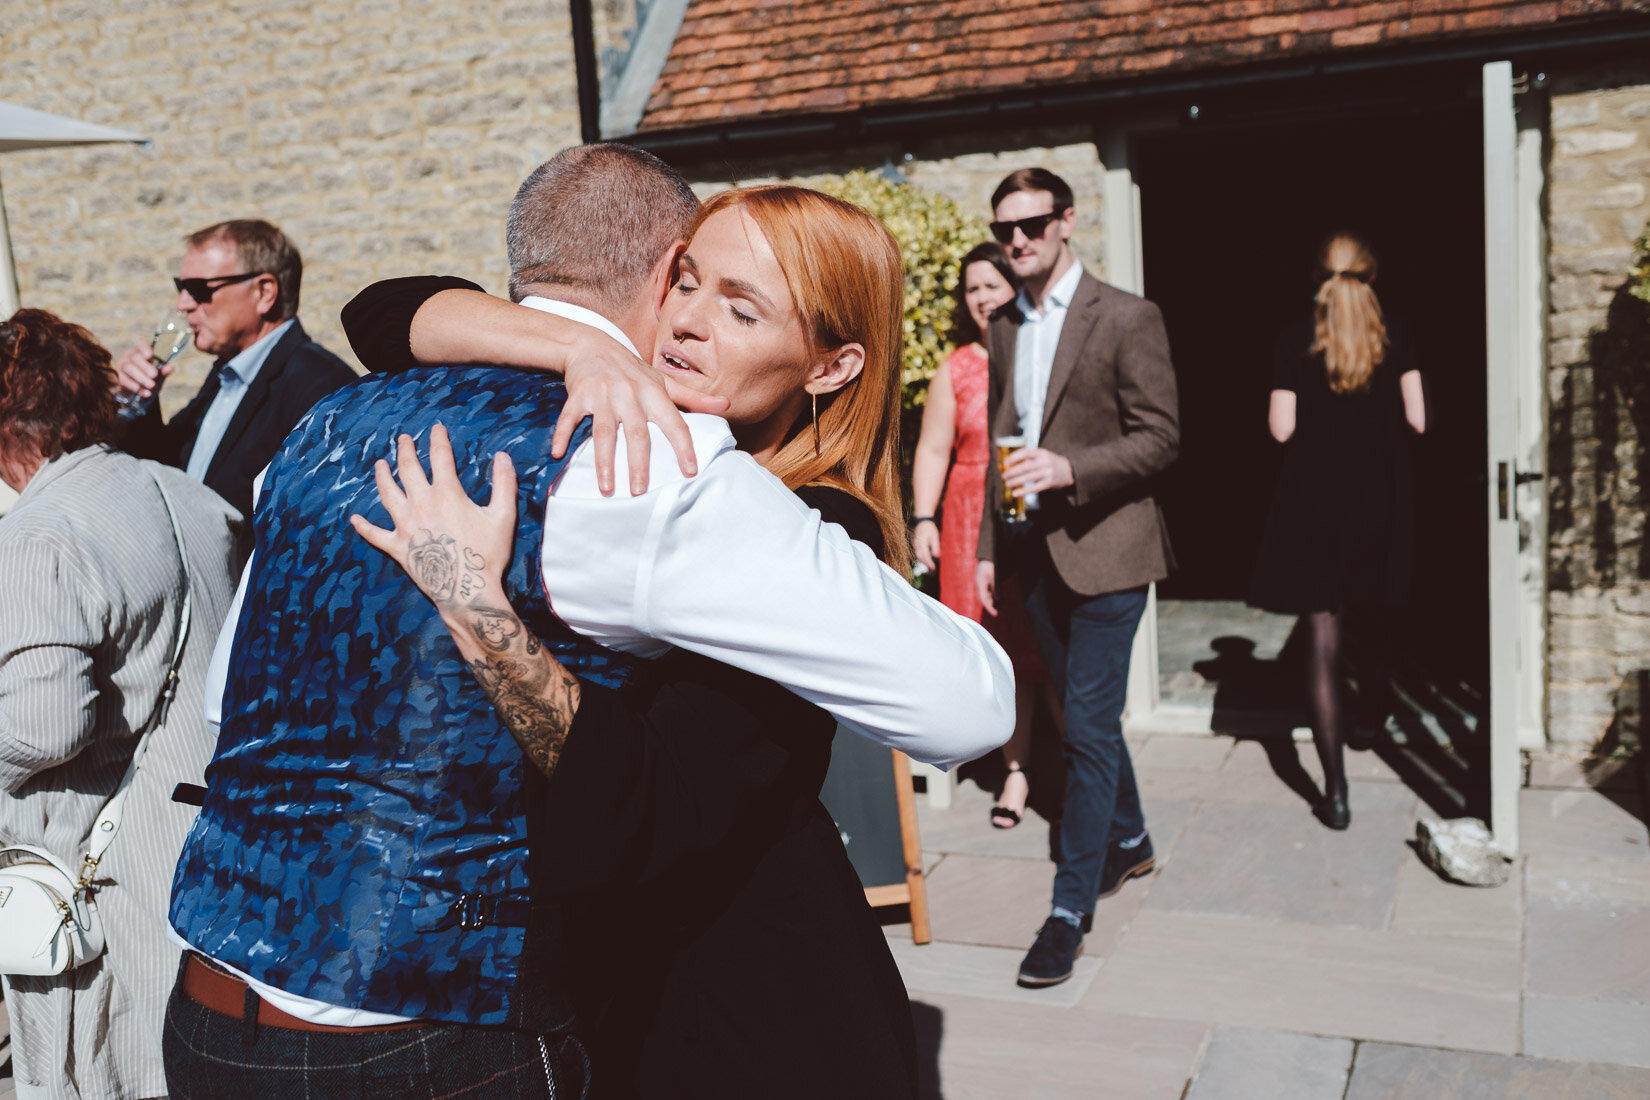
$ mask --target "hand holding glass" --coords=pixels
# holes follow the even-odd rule
[[[192,343],[193,335],[185,313],[174,308],[168,310],[157,325],[151,341],[151,360],[158,370],[163,368]],[[121,419],[135,419],[143,415],[156,396],[152,391],[148,397],[121,389],[115,395]],[[160,379],[158,375],[154,387],[158,389]]]

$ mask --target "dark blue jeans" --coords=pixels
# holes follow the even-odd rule
[[[466,1100],[571,1100],[583,1094],[584,1065],[576,1044],[548,1037],[542,1052],[538,1036],[506,1029],[445,1023],[378,1032],[331,1034],[255,1025],[199,1005],[175,986],[166,1010],[163,1053],[171,1100],[311,1100],[315,1098],[382,1098],[433,1100],[462,1096]],[[547,1081],[546,1055],[557,1073],[554,1088]]]
[[[1146,587],[1092,596],[1076,594],[1059,579],[1044,549],[1036,549],[1025,574],[1027,610],[1055,689],[1064,702],[1066,783],[1052,904],[1077,913],[1093,913],[1109,846],[1138,835],[1146,828],[1137,786],[1121,723],[1134,635],[1148,600]]]

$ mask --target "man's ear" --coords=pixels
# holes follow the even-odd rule
[[[1069,240],[1075,228],[1076,216],[1075,208],[1068,206],[1061,214],[1059,219],[1062,230],[1062,239]]]
[[[849,343],[837,348],[813,366],[804,388],[810,394],[826,394],[836,392],[856,379],[864,368],[865,350],[861,344]]]
[[[256,281],[258,296],[256,304],[260,318],[270,318],[275,308],[279,293],[278,284],[274,276],[270,275],[260,275]]]
[[[665,297],[676,281],[678,272],[678,262],[686,247],[686,242],[679,240],[671,245],[656,263],[650,277],[649,289],[651,303],[655,314],[659,312]]]

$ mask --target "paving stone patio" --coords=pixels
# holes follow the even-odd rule
[[[1340,1100],[1429,1097],[1650,1097],[1650,844],[1633,790],[1527,789],[1521,793],[1523,856],[1506,886],[1479,890],[1447,884],[1421,865],[1409,843],[1426,805],[1373,753],[1350,754],[1353,826],[1339,835],[1321,827],[1297,786],[1320,777],[1311,745],[1161,735],[1131,740],[1160,870],[1102,903],[1073,981],[1039,992],[1014,985],[1018,962],[1045,914],[1051,876],[1048,825],[1033,812],[1016,830],[992,830],[986,818],[992,795],[965,780],[947,811],[919,805],[934,943],[915,947],[904,924],[885,928],[911,993],[925,1059],[924,1097],[977,1097]]]
[[[1350,755],[1353,827],[1340,835],[1319,826],[1294,784],[1320,778],[1310,744],[1160,736],[1131,739],[1160,870],[1103,902],[1072,981],[1038,992],[1013,984],[1019,961],[1045,914],[1052,872],[1047,824],[1033,812],[1013,831],[988,826],[989,793],[965,781],[947,811],[918,800],[934,942],[914,946],[908,924],[885,928],[910,991],[923,1057],[923,1100],[1088,1100],[1411,1100],[1415,1098],[1598,1100],[1650,1097],[1650,840],[1632,787],[1527,789],[1521,795],[1523,856],[1510,883],[1487,891],[1446,884],[1421,865],[1408,844],[1424,806],[1373,752]],[[1531,769],[1537,778],[1569,773],[1543,765]],[[5,1009],[0,1004],[0,1061],[4,1057]],[[0,1100],[11,1097],[10,1077],[0,1077]]]

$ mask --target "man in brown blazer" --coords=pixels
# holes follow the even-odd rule
[[[1052,986],[1069,978],[1097,901],[1153,868],[1153,853],[1121,724],[1133,637],[1146,604],[1148,584],[1166,577],[1174,563],[1162,514],[1152,495],[1152,480],[1175,460],[1179,440],[1176,382],[1158,307],[1094,279],[1077,261],[1068,242],[1076,221],[1071,189],[1061,178],[1039,167],[1009,175],[994,192],[992,234],[1008,248],[1012,266],[1025,283],[1016,301],[993,316],[988,336],[990,364],[989,415],[993,438],[1020,436],[1024,446],[1009,460],[1003,481],[1027,503],[1027,522],[1010,525],[1000,513],[1001,487],[994,469],[979,541],[977,579],[985,608],[993,614],[997,563],[1016,569],[1039,645],[1065,707],[1066,787],[1051,914],[1019,969],[1020,986]]]

